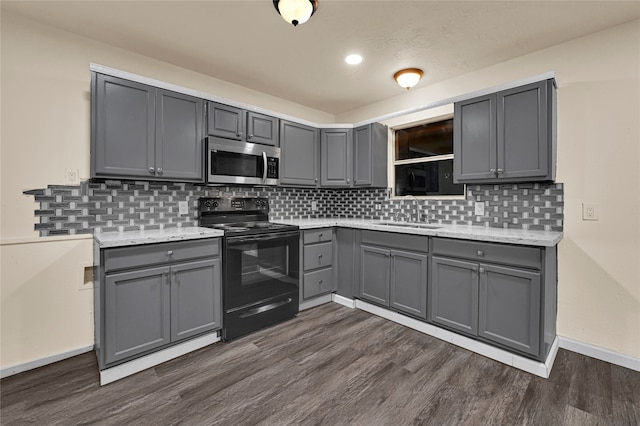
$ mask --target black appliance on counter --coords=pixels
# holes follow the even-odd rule
[[[295,317],[299,310],[299,230],[298,226],[272,223],[268,220],[269,204],[267,198],[200,198],[198,206],[200,226],[224,230],[223,243],[223,300],[224,308],[223,331],[223,340],[228,341],[268,326]]]

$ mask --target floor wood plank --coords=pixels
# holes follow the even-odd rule
[[[89,353],[3,379],[0,383],[0,412],[2,425],[68,425],[85,424],[114,425],[332,425],[439,425],[443,424],[550,425],[637,425],[640,421],[640,373],[563,350],[559,351],[550,379],[545,380],[365,312],[330,303],[300,313],[297,318],[231,342],[212,345],[100,388],[96,356]]]

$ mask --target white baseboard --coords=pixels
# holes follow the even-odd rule
[[[558,339],[556,338],[553,343],[548,356],[545,362],[535,361],[492,346],[437,327],[432,325],[357,299],[354,304],[357,308],[381,317],[421,332],[484,356],[538,376],[545,378],[549,377],[558,349]]]
[[[100,371],[100,385],[102,386],[115,381],[142,371],[183,355],[209,345],[220,341],[219,333],[214,333],[193,339],[181,344],[176,345],[113,367]]]
[[[356,307],[355,300],[353,299],[348,298],[334,293],[332,297],[333,302],[340,304],[340,305],[348,307],[352,309]]]
[[[332,295],[330,294],[326,294],[321,296],[320,296],[310,300],[300,303],[299,307],[299,311],[301,311],[309,309],[332,301]]]
[[[0,369],[0,379],[50,364],[88,352],[93,350],[95,346],[91,345],[90,346],[86,346],[75,349],[24,363],[14,365]]]
[[[568,350],[587,356],[617,365],[637,371],[640,371],[640,359],[619,353],[600,347],[568,338],[559,336],[559,347]]]

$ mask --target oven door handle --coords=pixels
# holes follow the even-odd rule
[[[293,232],[269,233],[261,235],[247,235],[243,236],[231,237],[226,238],[227,245],[238,243],[242,244],[247,243],[269,241],[291,238],[292,237],[299,237],[299,231],[291,231]]]
[[[262,153],[263,163],[263,176],[262,178],[264,183],[266,181],[267,177],[267,166],[268,168],[267,156],[266,152],[263,151]]]
[[[291,303],[293,299],[292,298],[288,298],[283,300],[266,305],[251,309],[244,313],[243,313],[238,317],[242,318],[246,318],[252,316],[272,310],[284,305]]]

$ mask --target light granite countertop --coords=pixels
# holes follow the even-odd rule
[[[301,230],[335,226],[352,228],[412,234],[481,241],[515,244],[522,245],[550,247],[557,245],[563,237],[563,232],[497,228],[463,225],[431,224],[426,224],[435,228],[423,228],[411,226],[405,222],[398,222],[397,226],[380,224],[382,222],[389,223],[393,221],[347,219],[303,219],[299,220],[275,220],[274,222],[298,225]]]
[[[94,233],[94,239],[100,248],[105,248],[126,246],[146,244],[207,238],[223,237],[223,230],[212,229],[203,227],[182,227],[180,228],[174,228],[159,230],[145,230],[116,232]]]

